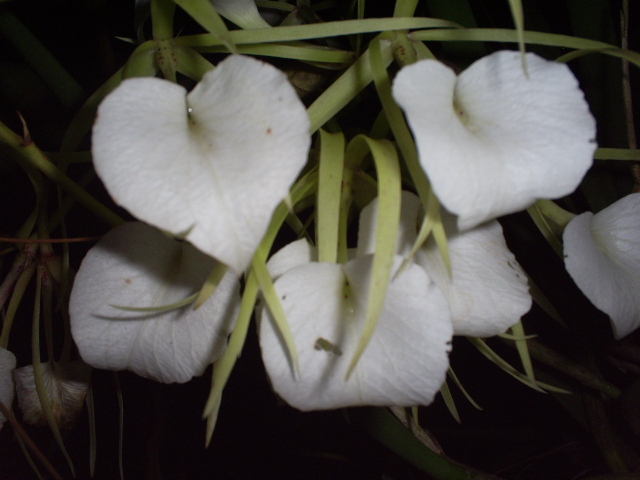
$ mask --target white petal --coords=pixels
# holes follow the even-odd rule
[[[317,248],[313,246],[305,239],[300,239],[285,246],[272,256],[267,263],[270,275],[274,281],[287,271],[295,267],[305,265],[312,262],[317,262],[318,258],[317,252]]]
[[[254,0],[210,0],[218,13],[237,25],[244,29],[261,28],[269,28],[270,26],[260,15]]]
[[[289,270],[276,281],[275,285],[286,313],[299,355],[300,375],[295,379],[283,345],[267,311],[260,324],[260,341],[265,365],[275,391],[292,406],[302,410],[327,409],[358,405],[392,405],[405,406],[430,403],[444,380],[448,364],[452,328],[446,300],[421,267],[412,264],[398,279],[391,283],[383,312],[374,335],[349,380],[344,380],[360,336],[363,325],[373,256],[364,256],[342,265],[326,263],[313,263]],[[396,269],[403,258],[396,257]]]
[[[142,376],[166,383],[177,382],[181,383],[201,374],[208,365],[221,355],[226,346],[226,340],[235,322],[240,301],[238,279],[230,270],[212,295],[197,311],[191,306],[163,313],[132,312],[120,309],[114,306],[146,307],[167,305],[183,299],[199,290],[216,262],[185,242],[173,241],[144,223],[126,223],[108,233],[88,252],[76,276],[70,300],[70,312],[72,333],[84,361],[97,368],[116,370],[129,369]]]
[[[443,205],[451,212],[459,216],[458,225],[461,230],[468,229],[493,218],[524,209],[540,198],[556,198],[571,193],[578,185],[591,164],[595,148],[595,123],[576,79],[566,65],[545,60],[531,53],[527,55],[528,76],[524,74],[519,51],[501,51],[478,60],[458,77],[450,68],[435,60],[426,60],[404,67],[395,78],[393,88],[394,98],[404,110],[417,143],[421,163]]]
[[[419,197],[412,193],[407,191],[401,191],[401,215],[397,238],[396,249],[396,253],[403,256],[408,256],[415,242],[422,217],[422,206]],[[373,201],[364,208],[361,213],[359,219],[358,241],[357,252],[358,256],[374,253],[375,249],[377,220],[379,205],[379,199],[377,196]]]
[[[427,272],[448,298],[450,304],[455,335],[486,337],[503,333],[510,327],[518,322],[522,316],[530,310],[532,303],[526,275],[506,245],[500,224],[495,220],[463,232],[457,230],[455,217],[449,214],[443,213],[443,221],[448,240],[452,271],[450,277],[433,238],[428,240],[426,244],[416,255],[416,262],[424,267]]]
[[[245,269],[265,232],[273,212],[305,164],[310,143],[308,116],[304,107],[283,73],[268,64],[248,57],[232,55],[211,72],[187,95],[183,88],[168,81],[152,78],[136,78],[125,81],[102,102],[93,132],[92,149],[96,170],[116,203],[128,209],[134,216],[176,235],[184,235],[193,245],[239,272]]]
[[[577,216],[568,225],[563,233],[565,264],[566,268],[577,285],[595,306],[610,316],[615,337],[620,339],[640,327],[640,192],[623,198],[595,215],[589,212]]]
[[[506,245],[500,224],[496,221],[491,221],[473,229],[461,232],[457,229],[455,216],[443,211],[442,218],[448,240],[452,271],[450,277],[432,236],[416,254],[415,262],[421,265],[446,296],[450,305],[455,335],[486,337],[502,333],[517,322],[531,308],[532,300],[528,290],[527,277]],[[405,257],[409,253],[416,239],[421,218],[421,203],[419,198],[411,192],[402,191],[401,220],[396,251]],[[370,239],[370,231],[375,233],[378,202],[377,197],[361,212],[358,249],[360,255],[373,252],[375,245]]]
[[[55,420],[60,428],[70,428],[74,424],[77,417],[81,413],[86,395],[89,389],[91,369],[88,365],[81,361],[76,361],[63,364],[58,362],[53,365],[49,362],[42,363],[45,391],[50,401]],[[25,422],[32,425],[46,425],[47,421],[36,390],[33,366],[29,365],[14,371],[14,375],[19,405]]]
[[[16,358],[13,353],[6,349],[0,347],[0,400],[7,409],[11,409],[15,391],[14,382],[12,375],[12,371],[16,366]],[[0,428],[1,430],[6,420],[6,419],[2,413],[0,413]]]

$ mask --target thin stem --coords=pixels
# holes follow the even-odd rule
[[[536,205],[544,216],[551,220],[564,230],[567,225],[576,215],[563,209],[551,200],[541,199],[536,202]]]
[[[124,220],[105,206],[94,197],[88,193],[54,165],[32,141],[25,141],[2,123],[0,121],[0,141],[2,141],[11,147],[19,154],[19,158],[25,161],[29,166],[34,167],[39,170],[51,180],[77,198],[77,200],[94,213],[112,226],[116,226],[124,223]]]

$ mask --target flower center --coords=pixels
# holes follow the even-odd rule
[[[454,96],[453,103],[453,108],[456,115],[463,124],[463,125],[467,126],[469,122],[469,118],[468,115],[462,107],[462,106]]]

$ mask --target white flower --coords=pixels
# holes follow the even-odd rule
[[[284,74],[272,66],[249,57],[232,55],[218,65],[188,94],[182,86],[156,78],[137,78],[126,80],[101,103],[93,130],[92,151],[96,170],[115,202],[124,207],[141,220],[186,239],[199,249],[241,273],[246,269],[265,232],[275,207],[288,193],[289,188],[305,164],[310,143],[309,122],[306,110]]]
[[[202,373],[226,348],[227,338],[234,325],[240,303],[238,277],[231,271],[227,272],[212,296],[197,311],[190,306],[163,312],[139,312],[121,309],[117,307],[151,307],[168,305],[186,298],[199,290],[215,265],[215,260],[203,254],[188,243],[171,240],[155,229],[139,222],[125,223],[107,233],[87,254],[76,276],[70,300],[70,313],[72,334],[84,361],[97,368],[116,370],[129,369],[142,376],[166,383],[185,382]]]
[[[458,76],[444,64],[433,60],[424,60],[402,68],[394,80],[393,96],[404,111],[415,138],[422,166],[431,181],[436,194],[446,209],[458,216],[458,229],[465,230],[502,215],[522,210],[541,198],[557,198],[571,193],[578,185],[591,164],[595,148],[595,123],[576,79],[566,65],[545,60],[533,54],[526,54],[528,76],[523,69],[520,53],[515,51],[500,51],[479,60]]]
[[[596,214],[589,212],[576,216],[567,226],[563,234],[565,263],[566,268],[577,285],[595,306],[610,316],[615,337],[619,339],[629,334],[640,326],[640,193],[634,193],[623,198]]]
[[[500,224],[495,220],[463,232],[458,231],[455,217],[443,211],[442,218],[447,236],[451,263],[451,275],[447,270],[438,248],[431,237],[417,253],[414,262],[421,265],[446,296],[450,306],[455,335],[487,337],[503,333],[531,309],[532,299],[528,291],[527,277],[506,245]],[[419,222],[422,218],[420,198],[405,190],[402,194],[401,221],[397,244],[397,252],[407,257],[416,239]],[[360,238],[370,238],[377,226],[378,199],[374,199],[363,211],[360,218]],[[359,241],[359,254],[371,253],[375,244]]]
[[[89,389],[91,369],[88,365],[81,361],[75,361],[63,364],[47,362],[42,363],[43,377],[46,393],[51,405],[55,421],[60,428],[70,428],[82,410],[86,395]],[[32,364],[15,370],[14,371],[18,401],[25,423],[33,425],[46,425],[47,421],[36,390],[34,371]]]
[[[430,404],[444,381],[448,365],[448,355],[453,332],[447,300],[422,267],[413,263],[389,285],[383,310],[376,329],[366,349],[348,380],[346,375],[362,333],[368,300],[373,255],[358,256],[344,264],[318,263],[315,251],[305,240],[299,240],[279,251],[268,263],[295,342],[299,358],[299,376],[294,375],[284,344],[267,308],[259,312],[260,324],[259,329],[263,360],[274,389],[287,403],[301,410],[327,409],[359,405],[390,405],[405,406]],[[394,272],[400,265],[403,257],[395,256]]]
[[[7,409],[11,409],[15,391],[14,383],[12,373],[16,366],[16,358],[13,353],[6,349],[0,347],[0,400]],[[2,413],[0,413],[0,428],[1,430],[6,420],[6,419]]]

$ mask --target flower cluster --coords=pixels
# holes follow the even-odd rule
[[[393,82],[393,95],[412,129],[422,167],[443,207],[441,222],[447,237],[450,265],[432,237],[411,256],[424,212],[419,197],[403,191],[392,276],[374,334],[352,372],[349,367],[362,334],[371,288],[379,205],[376,199],[360,213],[358,243],[345,263],[319,262],[315,247],[303,239],[283,247],[267,264],[298,353],[295,366],[274,316],[266,306],[258,309],[260,341],[264,362],[275,391],[292,405],[304,411],[354,405],[404,405],[429,404],[444,382],[453,335],[484,337],[502,333],[519,321],[532,305],[526,276],[507,247],[497,217],[529,207],[537,200],[561,197],[574,191],[591,165],[595,148],[595,122],[574,76],[566,66],[527,53],[525,71],[519,52],[502,51],[481,59],[459,75],[436,60],[424,60],[402,68]],[[92,137],[95,168],[115,202],[146,223],[129,223],[112,230],[87,255],[76,278],[70,302],[72,332],[83,359],[92,366],[116,370],[127,369],[162,382],[184,382],[197,375],[222,354],[239,309],[239,276],[247,271],[274,212],[307,162],[311,138],[306,110],[284,75],[272,66],[249,57],[232,55],[207,74],[190,93],[168,81],[151,78],[126,79],[100,106]],[[623,206],[624,213],[577,217],[565,232],[567,267],[585,293],[600,286],[578,278],[593,276],[594,263],[607,263],[614,291],[628,299],[621,313],[608,310],[623,303],[605,291],[594,303],[616,319],[624,317],[615,333],[621,337],[638,326],[638,219],[636,195]],[[211,271],[222,266],[230,267],[212,296],[197,310],[179,302],[198,292]],[[573,244],[597,245],[603,260],[588,260]],[[633,241],[632,261],[623,256]],[[622,218],[636,218],[628,231]],[[593,239],[582,233],[591,224]],[[608,245],[621,245],[619,256]]]

